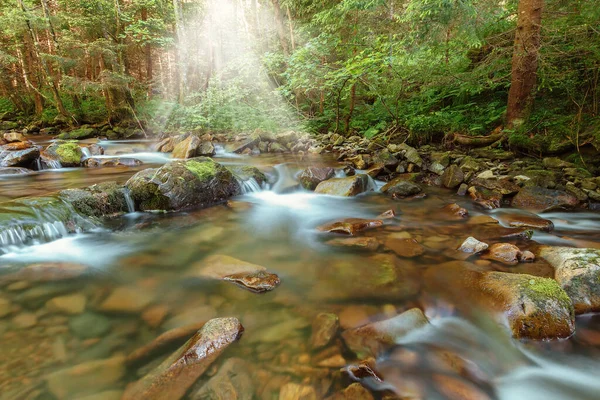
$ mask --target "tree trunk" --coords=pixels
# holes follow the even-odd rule
[[[26,15],[25,20],[28,32],[28,33],[33,43],[33,49],[37,58],[40,62],[46,79],[49,85],[54,98],[56,108],[61,115],[70,119],[70,116],[63,104],[57,85],[51,74],[46,62],[41,55],[37,36],[30,22]],[[25,15],[27,14],[27,11],[22,0],[18,0],[18,4]]]
[[[512,128],[521,124],[531,111],[533,103],[537,77],[539,50],[541,43],[541,32],[542,12],[544,4],[544,0],[520,0],[518,7],[518,17],[512,61],[511,84],[508,100],[506,120],[508,128]]]
[[[173,0],[173,4],[175,17],[175,22],[177,41],[177,53],[176,60],[178,67],[178,101],[181,105],[184,101],[186,84],[187,53],[184,46],[185,36],[185,32],[183,24],[182,9],[180,0]]]
[[[152,52],[152,48],[150,42],[145,43],[145,50],[146,72],[147,92],[148,98],[152,98],[152,89],[153,73]],[[143,7],[141,11],[141,17],[142,21],[147,21],[148,15],[147,7]]]
[[[345,120],[345,133],[348,133],[350,129],[350,124],[353,114],[355,108],[356,100],[356,83],[353,83],[350,89],[349,108],[349,110]]]
[[[289,49],[286,36],[285,35],[285,26],[279,2],[279,0],[272,0],[274,11],[276,25],[279,38],[282,49],[285,56],[289,56]]]

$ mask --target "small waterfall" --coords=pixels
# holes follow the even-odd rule
[[[236,178],[237,181],[241,189],[241,194],[245,194],[254,192],[258,192],[262,191],[261,185],[254,178],[250,178],[246,180],[241,180],[243,179]]]
[[[90,151],[88,147],[81,147],[81,150],[83,155],[83,159],[87,159],[92,157],[91,151]]]
[[[127,205],[128,211],[128,213],[133,213],[136,211],[135,208],[135,204],[132,198],[131,197],[130,191],[128,188],[124,188],[123,191],[124,197]]]
[[[58,169],[62,168],[60,161],[46,157],[41,157],[36,160],[36,168],[40,171],[45,170]]]
[[[214,144],[215,152],[215,157],[228,158],[242,158],[243,156],[235,153],[229,152],[225,149],[223,145],[218,144]]]
[[[0,254],[12,251],[16,248],[37,244],[50,242],[64,237],[70,234],[84,232],[96,228],[94,224],[77,213],[71,205],[57,197],[36,198],[17,200],[0,204]]]

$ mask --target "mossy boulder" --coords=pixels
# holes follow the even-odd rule
[[[83,158],[84,157],[83,152],[77,142],[73,141],[56,141],[42,152],[42,159],[57,160],[64,167],[76,167],[80,166]]]
[[[421,193],[422,189],[419,185],[415,183],[410,180],[411,175],[407,174],[404,174],[399,176],[382,187],[381,191],[393,197],[405,197],[415,195]]]
[[[515,274],[500,272],[489,272],[484,274],[480,282],[480,288],[494,308],[502,311],[515,337],[520,338],[542,339],[563,338],[571,336],[575,329],[575,312],[570,298],[555,280],[523,274]]]
[[[58,139],[65,140],[79,140],[86,139],[97,136],[98,132],[96,129],[88,127],[82,127],[82,128],[62,133],[58,135]]]
[[[600,311],[600,250],[587,248],[582,249],[563,247],[554,247],[544,246],[540,248],[539,255],[553,266],[555,273],[555,279],[565,291],[572,301],[577,314]]]
[[[175,211],[210,206],[224,201],[240,192],[240,187],[232,173],[228,169],[209,158],[196,158],[184,161],[175,161],[167,164],[157,169],[150,169],[142,171],[133,176],[126,184],[137,209],[144,211],[157,210]]]
[[[89,217],[102,217],[120,214],[128,212],[128,209],[124,187],[114,182],[106,182],[82,189],[69,189],[59,192],[59,196],[73,206],[78,213]]]

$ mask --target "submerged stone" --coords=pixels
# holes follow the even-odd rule
[[[365,325],[358,328],[347,330],[342,333],[342,337],[347,346],[351,350],[360,358],[370,357],[371,356],[376,357],[392,346],[396,344],[399,339],[411,332],[428,324],[429,322],[421,310],[416,307],[399,315],[389,319]]]
[[[507,221],[509,226],[518,228],[522,227],[535,229],[547,232],[554,230],[554,225],[552,221],[547,219],[542,218],[535,215],[512,214],[507,217],[505,217]]]
[[[324,347],[328,345],[336,335],[339,328],[339,319],[337,315],[332,313],[319,313],[312,322],[312,332],[310,341],[312,349],[316,349]]]
[[[217,318],[207,322],[201,330],[184,345],[143,378],[127,387],[122,400],[152,399],[157,400],[180,400],[201,375],[205,372],[227,347],[239,339],[244,329],[236,318]]]
[[[232,173],[221,165],[208,158],[198,158],[185,161],[175,161],[167,164],[157,169],[151,169],[142,171],[133,176],[126,184],[137,209],[142,211],[157,210],[175,211],[193,208],[207,207],[222,202],[239,193],[240,188]]]
[[[0,275],[0,282],[3,281],[13,282],[18,281],[41,282],[53,282],[74,279],[78,278],[87,273],[89,268],[85,265],[72,263],[39,263],[37,264],[32,264],[14,271],[10,271]]]
[[[45,379],[47,383],[49,391],[59,400],[67,399],[82,398],[84,394],[93,394],[106,389],[113,388],[125,375],[126,371],[123,356],[116,356],[108,359],[90,361],[60,370],[50,373]]]
[[[342,247],[359,250],[376,251],[379,247],[379,243],[377,239],[372,237],[350,237],[348,238],[338,238],[332,239],[326,242],[327,245],[337,247]]]
[[[425,251],[422,245],[418,243],[415,239],[408,238],[406,239],[388,238],[385,242],[385,246],[396,254],[401,257],[410,258],[417,257],[423,254]]]
[[[188,276],[202,278],[210,278],[232,282],[244,288],[257,293],[268,291],[275,289],[280,283],[279,277],[275,274],[268,272],[265,267],[237,259],[229,256],[216,254],[218,255],[212,255],[201,261],[193,265],[190,269]]]
[[[544,246],[540,248],[539,255],[541,257],[551,264],[555,271],[555,279],[565,291],[572,301],[577,314],[600,311],[600,250],[587,248],[582,249],[562,247],[554,247]]]
[[[255,390],[255,383],[250,373],[252,366],[247,364],[245,361],[239,358],[230,358],[223,363],[216,375],[212,377],[205,383],[194,393],[188,397],[192,400],[250,400],[254,399]]]
[[[362,231],[382,226],[384,221],[380,220],[374,220],[355,218],[350,218],[330,223],[322,225],[316,228],[319,231],[326,232],[347,234],[352,236]]]
[[[315,189],[315,193],[325,194],[327,195],[348,197],[355,196],[366,191],[371,190],[370,185],[369,176],[365,174],[358,174],[354,176],[342,178],[334,178],[320,182]]]

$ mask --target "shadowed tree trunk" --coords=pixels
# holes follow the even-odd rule
[[[282,49],[285,56],[289,56],[289,49],[286,36],[285,35],[285,27],[282,13],[280,5],[279,0],[272,0],[274,11],[276,25],[279,38]]]
[[[521,124],[530,112],[533,104],[534,94],[536,85],[539,53],[541,41],[541,32],[542,12],[544,4],[544,0],[520,0],[518,7],[518,17],[512,62],[511,84],[508,101],[506,121],[509,128]]]

